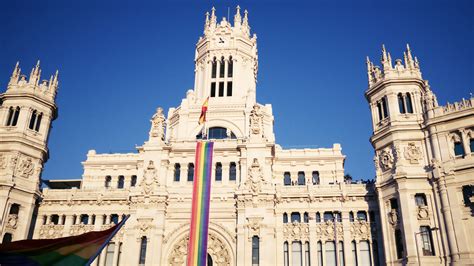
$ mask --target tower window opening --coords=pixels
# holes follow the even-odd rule
[[[232,56],[230,56],[228,62],[228,77],[233,77],[233,63]]]
[[[220,66],[219,77],[222,78],[224,77],[225,73],[225,61],[223,56],[220,61]]]
[[[208,129],[207,139],[236,139],[236,137],[234,133],[226,128],[222,127],[212,127]],[[201,132],[195,137],[198,139],[202,139],[202,132]]]
[[[232,81],[228,81],[227,84],[227,96],[230,97],[232,96]]]
[[[211,84],[211,90],[210,97],[215,97],[216,95],[216,84],[217,83],[213,82]]]
[[[13,214],[17,215],[19,214],[20,206],[20,205],[15,203],[11,205],[10,209],[9,214]]]
[[[175,163],[174,168],[174,180],[175,182],[179,182],[180,181],[180,177],[181,167],[179,163]]]
[[[34,130],[38,132],[40,127],[43,114],[41,113],[37,116],[35,128]]]
[[[124,177],[125,176],[121,175],[118,177],[117,188],[122,189],[124,188]]]
[[[12,121],[13,119],[14,111],[13,107],[10,107],[8,111],[8,117],[5,125],[7,126],[11,126]]]
[[[389,116],[388,110],[387,101],[386,97],[383,97],[382,100],[382,106],[383,114],[383,118],[385,118]]]
[[[454,150],[455,156],[463,156],[465,152],[464,149],[462,142],[458,141],[456,142],[454,142]]]
[[[194,178],[194,165],[193,163],[189,163],[188,166],[187,177],[187,181],[192,182]]]
[[[312,174],[312,179],[313,185],[316,185],[320,183],[320,181],[319,172],[317,171],[313,171]]]
[[[305,185],[305,173],[301,171],[299,172],[298,173],[298,185]]]
[[[398,98],[399,110],[401,114],[405,114],[406,112],[404,98],[402,94],[400,92],[397,97]]]
[[[219,161],[217,164],[216,162],[215,171],[215,181],[222,181],[222,165]]]
[[[212,67],[211,78],[216,78],[217,64],[216,59],[214,56],[212,63]]]
[[[381,104],[379,101],[377,104],[378,115],[379,121],[383,120],[383,116]]]
[[[413,109],[411,95],[410,93],[406,93],[406,109],[408,113],[413,113]]]
[[[135,187],[137,182],[137,177],[136,175],[132,175],[131,177],[131,181],[130,185],[131,187]]]
[[[390,198],[390,206],[391,210],[399,211],[398,210],[398,202],[396,198],[392,198],[391,200]]]
[[[53,215],[51,215],[51,223],[55,225],[58,225],[59,223],[59,215],[55,214]]]
[[[219,92],[218,96],[221,97],[225,96],[224,95],[224,82],[219,82]]]
[[[11,116],[9,113],[9,118],[7,122],[7,126],[16,126],[17,124],[20,112],[20,107],[16,107],[15,109],[11,109],[12,111]]]
[[[235,162],[231,162],[230,164],[229,173],[229,180],[232,181],[236,181],[236,164]]]
[[[105,181],[105,188],[110,188],[111,182],[111,176],[106,176]]]
[[[291,174],[289,172],[285,172],[284,175],[284,185],[286,186],[290,186],[291,184]]]
[[[32,110],[34,111],[32,112],[29,124],[29,129],[32,129],[33,131],[34,128],[37,115],[37,111],[36,110]]]
[[[418,207],[422,207],[427,206],[427,202],[426,195],[423,193],[418,193],[416,194],[415,195],[415,202]]]

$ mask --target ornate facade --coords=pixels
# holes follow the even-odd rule
[[[39,188],[42,167],[48,158],[47,141],[52,120],[56,117],[55,95],[58,84],[57,72],[49,81],[40,81],[41,70],[38,63],[27,80],[16,65],[5,93],[1,94],[0,124],[0,232],[3,242],[28,238],[57,238],[108,228],[119,221],[124,214],[132,216],[92,265],[184,265],[186,260],[194,167],[195,140],[202,138],[202,127],[197,124],[203,101],[209,96],[206,135],[215,142],[208,252],[208,265],[396,265],[417,263],[442,265],[474,263],[474,249],[466,237],[474,232],[472,185],[474,181],[474,98],[440,107],[427,82],[422,79],[418,60],[412,58],[410,48],[406,51],[404,64],[398,59],[393,67],[389,53],[383,50],[381,69],[368,60],[369,87],[365,94],[372,110],[374,133],[371,140],[375,150],[376,182],[355,182],[344,176],[344,157],[340,144],[318,149],[284,149],[276,143],[273,128],[272,105],[256,103],[256,86],[258,67],[257,35],[251,35],[247,12],[238,7],[232,24],[224,18],[218,23],[214,10],[206,14],[204,34],[196,44],[194,89],[188,91],[178,107],[169,109],[167,114],[159,107],[153,116],[148,140],[133,153],[121,154],[99,154],[93,150],[88,151],[81,180],[45,180],[47,188]]]

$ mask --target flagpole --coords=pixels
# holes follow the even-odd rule
[[[84,265],[88,266],[98,257],[101,252],[110,241],[122,227],[128,219],[130,216],[131,215],[127,215],[119,224],[116,229],[112,232],[100,247],[97,253],[89,259],[89,261]]]

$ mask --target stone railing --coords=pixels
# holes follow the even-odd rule
[[[444,115],[445,114],[460,111],[471,108],[474,106],[474,97],[470,97],[472,98],[466,100],[466,99],[463,98],[462,100],[458,102],[450,103],[449,102],[444,106],[442,106]]]

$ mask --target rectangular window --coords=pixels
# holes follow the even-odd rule
[[[143,236],[141,239],[140,248],[139,261],[139,265],[145,265],[146,254],[147,244],[147,237]]]
[[[384,98],[386,97],[382,98],[382,104],[383,114],[383,118],[385,118],[389,116],[387,102],[386,98]]]
[[[215,170],[215,180],[218,181],[222,181],[222,164],[220,163],[216,163]]]
[[[353,264],[354,266],[358,266],[358,260],[357,255],[356,242],[354,241],[352,241],[352,248]]]
[[[318,264],[319,266],[323,266],[323,260],[322,247],[322,243],[319,241],[317,244],[317,252]]]
[[[212,63],[212,74],[211,78],[216,78],[216,73],[217,69],[216,71],[217,65],[217,63],[214,58],[214,61]]]
[[[295,242],[292,242],[292,265],[302,265],[302,246],[301,242],[297,241],[293,241]]]
[[[289,251],[288,242],[284,242],[284,266],[289,266]]]
[[[390,202],[391,210],[398,210],[398,202],[396,198],[392,198],[391,200],[390,198]]]
[[[381,104],[379,101],[377,104],[377,108],[379,121],[381,121],[383,118],[383,116]]]
[[[334,219],[333,213],[331,212],[325,212],[324,215],[324,220],[325,222],[327,221],[331,221],[331,223]]]
[[[422,207],[427,206],[426,198],[425,194],[421,193],[417,194],[415,194],[415,202],[418,207]]]
[[[474,138],[471,138],[470,141],[470,147],[471,153],[474,153]]]
[[[367,221],[367,213],[364,211],[358,211],[357,214],[357,219],[363,221]]]
[[[230,164],[229,173],[229,180],[232,181],[236,181],[236,164],[235,162],[231,162]]]
[[[367,241],[360,241],[359,245],[360,253],[360,257],[361,265],[371,266],[372,265],[371,260],[369,245],[369,242]]]
[[[224,77],[225,71],[225,62],[223,57],[220,62],[220,70],[219,77],[222,78]]]
[[[259,264],[259,237],[257,236],[253,236],[252,239],[252,266],[258,266]]]
[[[216,84],[217,83],[213,82],[211,84],[211,90],[210,97],[215,97],[216,95]]]
[[[424,257],[425,256],[433,256],[435,255],[433,247],[433,244],[431,230],[428,226],[421,226],[420,228],[420,232],[422,244],[422,249]]]
[[[230,81],[228,82],[227,83],[227,96],[230,96],[228,97],[232,96],[232,82]]]
[[[110,243],[107,247],[106,252],[105,265],[108,266],[112,266],[113,264],[113,260],[115,247],[115,243]]]
[[[327,241],[325,244],[326,266],[335,266],[336,264],[336,257],[335,246],[334,242],[330,241]]]
[[[219,82],[219,97],[223,97],[224,95],[224,82]]]
[[[310,266],[311,262],[310,264],[310,246],[309,242],[306,242],[305,245],[305,266]]]
[[[343,266],[345,265],[344,256],[344,246],[342,241],[341,240],[338,244],[339,261],[339,266]]]
[[[190,163],[189,165],[188,163],[187,179],[188,182],[192,182],[194,178],[194,164]]]
[[[463,156],[465,153],[464,148],[462,142],[455,142],[454,144],[454,148],[455,156]]]

